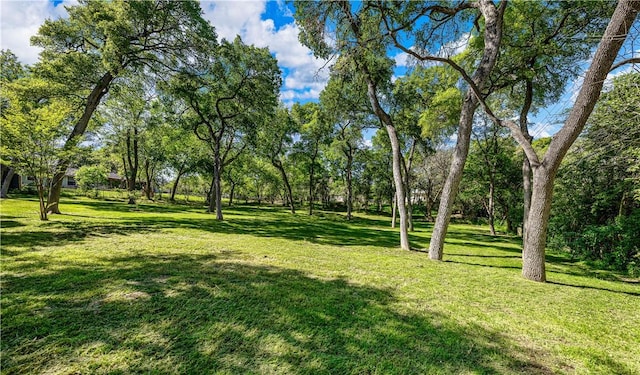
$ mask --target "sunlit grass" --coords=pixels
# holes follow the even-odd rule
[[[611,273],[593,270],[560,254],[548,254],[548,284],[533,283],[520,278],[520,240],[505,236],[492,238],[484,226],[451,225],[443,262],[430,262],[424,252],[399,250],[397,232],[389,227],[387,217],[360,214],[350,223],[340,213],[320,212],[312,218],[302,212],[294,216],[284,209],[262,206],[225,208],[225,221],[218,222],[201,207],[140,202],[134,207],[118,201],[102,201],[77,198],[62,201],[63,215],[54,215],[49,222],[38,222],[37,201],[25,199],[2,200],[2,372],[8,374],[27,373],[306,373],[310,374],[373,373],[593,373],[640,374],[640,284]],[[428,246],[431,225],[421,222],[410,238],[417,251]]]

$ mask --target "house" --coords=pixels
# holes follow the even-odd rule
[[[30,176],[14,174],[9,187],[10,190],[19,189],[34,184],[35,179]],[[123,188],[126,184],[126,179],[114,172],[110,172],[107,177],[107,184],[103,188]],[[68,168],[62,181],[62,188],[77,188],[78,186],[75,177],[78,168]],[[2,165],[2,182],[9,171],[9,167]]]

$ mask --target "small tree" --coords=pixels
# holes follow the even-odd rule
[[[75,178],[81,190],[88,193],[92,193],[93,196],[97,196],[97,189],[108,181],[107,176],[107,171],[105,167],[101,166],[82,166],[77,170]]]
[[[6,99],[6,104],[0,117],[1,138],[0,155],[2,162],[10,165],[20,174],[32,177],[37,191],[40,204],[40,220],[48,220],[47,211],[50,205],[46,198],[52,186],[58,183],[55,176],[57,160],[61,158],[72,158],[74,149],[65,149],[61,147],[64,136],[68,130],[66,125],[72,120],[72,107],[68,101],[52,98],[52,94],[58,87],[41,79],[29,78],[24,78],[2,86],[2,97]]]

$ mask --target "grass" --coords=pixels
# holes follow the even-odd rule
[[[2,305],[1,369],[3,374],[136,373],[376,374],[575,373],[640,374],[640,283],[609,272],[596,270],[559,254],[548,254],[548,284],[531,283],[520,277],[519,239],[505,236],[490,237],[486,226],[452,225],[445,249],[445,262],[431,262],[423,252],[398,250],[398,232],[389,228],[387,217],[360,214],[350,222],[341,215],[323,211],[312,217],[302,213],[293,216],[280,208],[243,206],[225,209],[225,221],[219,223],[197,206],[142,203],[132,208],[123,202],[68,198],[60,205],[65,214],[52,216],[50,222],[38,222],[37,201],[23,198],[2,201],[1,301]],[[410,239],[416,248],[428,247],[430,225],[419,222]]]

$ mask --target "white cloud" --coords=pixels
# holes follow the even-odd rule
[[[55,6],[50,1],[0,1],[0,49],[8,49],[12,51],[22,63],[28,64],[32,64],[37,61],[40,48],[31,46],[30,42],[30,38],[36,34],[39,28],[47,18],[55,19],[66,16],[66,11],[63,5],[71,5],[78,2],[74,1],[66,1]]]
[[[408,62],[409,56],[407,53],[403,52],[401,52],[394,56],[393,58],[397,67],[406,67],[408,66]]]
[[[457,55],[461,53],[468,47],[471,37],[471,33],[463,33],[458,39],[444,44],[440,49],[438,55],[442,57],[452,57]]]
[[[534,123],[529,126],[529,133],[536,139],[544,138],[549,137],[554,134],[558,131],[561,124],[555,124],[547,122],[541,123]]]

